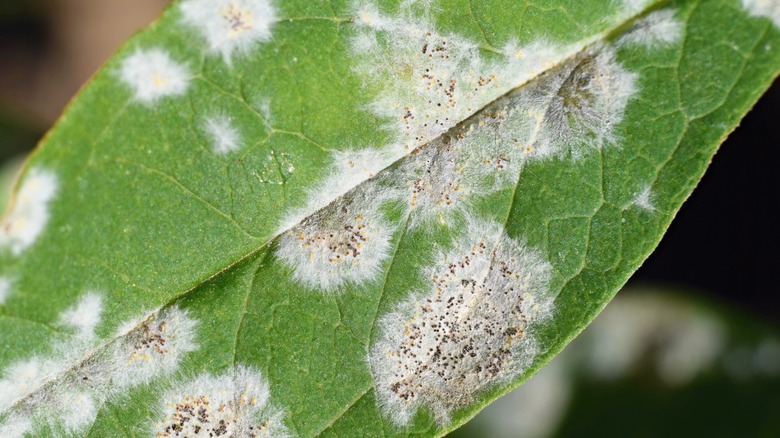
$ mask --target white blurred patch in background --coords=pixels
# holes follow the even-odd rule
[[[702,379],[714,378],[723,379],[735,386],[758,379],[780,378],[780,341],[771,334],[751,341],[736,333],[743,329],[708,306],[687,297],[652,289],[621,292],[585,331],[560,354],[521,387],[492,404],[452,437],[488,436],[494,438],[544,438],[554,436],[565,421],[577,392],[578,382],[591,382],[590,386],[621,384],[639,376],[646,381],[648,372],[651,376],[652,387],[670,394],[689,388]]]

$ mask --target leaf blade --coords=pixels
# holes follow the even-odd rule
[[[273,251],[278,252],[277,229],[268,227],[256,237],[249,234],[239,222],[268,224],[274,222],[255,209],[237,213],[223,207],[235,202],[235,187],[210,187],[208,179],[196,184],[204,194],[189,189],[189,183],[198,182],[200,177],[187,171],[194,165],[199,171],[211,167],[204,158],[190,158],[185,154],[174,154],[176,161],[154,151],[153,162],[171,167],[175,172],[162,171],[141,162],[137,165],[128,161],[118,160],[105,152],[96,150],[67,152],[52,147],[46,152],[73,163],[111,163],[119,168],[104,170],[105,174],[93,180],[80,181],[81,187],[110,183],[119,184],[121,189],[115,191],[132,193],[133,180],[155,187],[155,191],[148,191],[122,206],[138,212],[137,216],[118,213],[112,204],[114,199],[108,195],[97,205],[89,206],[95,211],[110,211],[114,216],[94,218],[87,228],[99,229],[106,222],[123,224],[105,235],[113,237],[128,234],[114,245],[127,250],[121,254],[129,260],[144,260],[146,266],[134,266],[132,262],[117,259],[116,255],[104,258],[105,253],[84,248],[81,261],[60,267],[82,265],[81,270],[89,270],[94,260],[99,260],[105,271],[102,282],[107,285],[117,280],[126,287],[131,284],[134,294],[123,291],[114,308],[118,310],[120,301],[135,298],[144,289],[147,293],[129,307],[133,309],[146,308],[159,309],[179,300],[187,301],[209,289],[212,283],[217,284],[225,277],[242,270],[242,265],[257,263],[257,271],[250,275],[250,286],[244,294],[243,310],[235,309],[236,313],[254,318],[247,326],[255,328],[265,327],[268,333],[244,333],[246,347],[240,362],[259,365],[273,385],[284,389],[274,389],[274,394],[291,412],[293,429],[300,435],[314,434],[340,422],[341,409],[363,399],[366,393],[362,386],[350,387],[355,381],[370,383],[373,379],[362,359],[370,345],[374,343],[373,332],[378,316],[367,318],[358,316],[365,309],[386,312],[419,286],[408,274],[419,270],[419,263],[430,263],[431,256],[414,259],[414,254],[430,254],[430,244],[409,243],[404,250],[413,261],[401,266],[399,275],[390,275],[392,267],[387,270],[386,278],[394,283],[394,303],[383,303],[385,283],[377,297],[365,298],[376,294],[361,294],[358,287],[347,282],[346,292],[336,297],[323,297],[305,290],[293,281],[282,282],[281,290],[271,290],[270,285],[260,284],[251,285],[260,269],[269,271],[263,278],[274,279],[289,279],[289,267],[274,265],[265,258]],[[581,304],[585,311],[576,312],[569,320],[574,321],[548,333],[550,349],[532,368],[538,367],[568,340],[589,321],[617,288],[649,252],[679,205],[706,166],[708,154],[694,144],[688,145],[693,151],[679,150],[682,142],[677,144],[667,159],[671,166],[684,159],[676,156],[688,153],[699,159],[695,165],[671,171],[674,193],[655,192],[655,196],[666,203],[659,205],[651,204],[649,195],[641,199],[641,193],[633,194],[610,187],[610,180],[604,176],[606,165],[620,167],[626,163],[620,160],[609,161],[613,150],[600,148],[598,157],[590,156],[554,172],[544,168],[545,164],[532,163],[522,169],[522,190],[516,183],[511,193],[499,193],[490,200],[504,199],[491,207],[489,200],[476,202],[484,214],[506,217],[509,223],[506,227],[512,237],[522,236],[535,247],[546,248],[551,242],[568,249],[567,253],[579,254],[582,262],[553,277],[553,289],[560,288],[562,294],[574,296],[566,306]],[[157,127],[153,136],[162,138],[164,149],[175,149],[178,145],[191,144],[193,139],[178,132],[168,132],[164,126],[190,126],[198,117],[194,108],[208,107],[211,98],[207,94],[195,96],[207,104],[191,102],[192,114],[178,115],[179,107],[170,105],[170,109],[151,112],[142,106],[129,107],[133,120],[126,126],[112,122],[112,127],[131,133],[130,137],[148,138],[139,131]],[[154,215],[183,218],[174,211],[183,207],[190,214],[198,209],[204,213],[195,216],[213,218],[186,230],[174,219],[170,228],[180,232],[168,246],[174,250],[154,254],[156,247],[148,244],[163,236],[146,233],[151,239],[138,239],[139,234],[134,234],[133,225],[158,222]],[[261,133],[269,127],[259,126],[259,132],[250,136],[262,139],[260,144],[269,143],[276,134],[289,139],[304,151],[314,147],[316,152],[291,159],[298,167],[325,157],[322,143],[311,138],[303,127],[303,116],[298,121],[294,114],[298,111],[290,110],[291,129],[271,129],[271,136]],[[659,231],[650,236],[640,234],[635,240],[644,240],[644,245],[635,245],[633,258],[627,261],[622,246],[618,249],[616,242],[622,241],[622,228],[617,219],[646,223],[647,219],[636,213],[625,218],[625,204],[630,201],[630,207],[644,210],[661,209],[665,214],[664,218],[651,220]],[[550,238],[548,232],[528,218],[546,217],[559,221],[588,221],[588,241],[597,245],[588,244],[584,252],[581,246],[585,238],[573,243]],[[257,187],[284,180],[285,158],[270,148],[273,157],[258,167],[268,174],[257,179],[261,183]],[[696,87],[681,93],[689,104],[700,99],[702,108],[695,111],[697,115],[722,107],[728,97],[722,97],[719,106],[709,96],[698,98]],[[406,428],[405,433],[440,434],[448,428],[423,417],[415,420],[412,430]],[[579,187],[570,198],[549,196],[543,200],[553,202],[546,204],[528,193],[572,192],[569,182],[583,177],[587,183]],[[133,166],[143,166],[159,178],[153,181],[137,176],[122,182],[118,176],[123,173],[134,175]],[[242,81],[238,91],[218,90],[219,94],[247,103],[247,93]],[[262,120],[262,126],[267,118],[261,109],[251,110],[251,105],[240,105],[250,107],[241,126],[253,124],[245,120]],[[307,396],[323,389],[322,376],[328,376],[328,398],[309,400]],[[287,205],[294,205],[286,193],[286,183],[284,190],[264,187],[268,195],[282,198]],[[243,318],[234,334],[232,367],[236,365],[237,352],[243,324]],[[26,303],[28,313],[42,320],[51,321],[55,315],[29,311],[37,305],[33,299]],[[54,133],[65,138],[84,138],[84,132],[78,135],[68,130],[67,121]],[[255,309],[272,309],[273,324],[264,323],[265,314],[248,314],[248,307]],[[213,363],[195,361],[185,367],[192,370],[221,368]],[[758,93],[755,89],[741,97],[742,112],[754,101]],[[309,311],[292,310],[290,316],[274,313],[279,306],[283,308],[301,307]],[[482,404],[508,388],[502,387],[488,392],[478,404]],[[289,94],[294,96],[299,89],[322,89],[319,84],[304,86],[294,78],[298,85]],[[405,164],[391,160],[387,171],[378,168],[377,173],[390,172]],[[290,373],[274,370],[274,364],[291,364],[293,369]],[[28,282],[25,286],[33,291],[45,289],[45,283]],[[765,83],[776,73],[771,67],[766,67],[762,79]],[[460,415],[452,424],[458,424],[475,412],[474,408]],[[127,152],[140,150],[138,144],[129,143],[120,146]],[[600,296],[577,297],[589,289],[600,291]],[[389,208],[388,213],[396,221],[405,214]],[[39,266],[51,262],[50,253],[38,258]],[[738,110],[727,119],[733,126],[742,113]],[[705,132],[699,127],[698,139],[712,137],[712,130]],[[246,171],[245,162],[233,161],[228,169],[239,167]],[[91,92],[95,95],[82,97],[85,101],[104,98],[96,91]],[[297,196],[302,201],[310,192],[299,189]],[[400,244],[395,247],[392,263],[403,258],[397,254]],[[203,250],[204,244],[211,250],[218,249],[218,257]],[[681,184],[676,174],[691,175]],[[230,287],[223,286],[222,295],[231,296]],[[79,217],[78,209],[73,209],[66,216]],[[25,314],[25,307],[17,307],[11,312]],[[244,200],[257,199],[245,193],[238,197]],[[342,19],[325,21],[341,25],[347,22]],[[438,239],[439,245],[447,245],[448,237]],[[226,73],[224,68],[218,66],[213,69],[220,74]],[[81,241],[89,241],[88,235],[82,231]],[[710,151],[718,139],[709,139]],[[192,239],[196,235],[207,235],[204,240]],[[298,333],[300,327],[309,328],[306,334]],[[209,146],[202,145],[201,150],[210,154]],[[175,188],[162,189],[162,181]],[[484,29],[479,31],[487,41],[488,33]],[[388,424],[389,434],[399,432]],[[403,234],[409,227],[408,218],[403,226]],[[62,269],[61,276],[68,277],[68,269]],[[567,175],[558,181],[557,171]],[[693,66],[700,66],[704,61],[692,61]],[[224,175],[230,171],[219,170],[215,175]],[[708,12],[701,15],[710,18],[716,14]],[[313,171],[322,178],[326,176],[322,171]],[[146,276],[156,280],[144,284]],[[313,418],[301,418],[308,411]],[[161,33],[170,32],[160,24]],[[688,7],[696,2],[680,2]],[[265,178],[271,174],[281,179]],[[377,411],[377,418],[384,418],[381,412]],[[520,384],[515,379],[509,386]],[[638,169],[645,169],[643,165],[634,165]],[[202,310],[204,319],[209,311]],[[297,62],[297,56],[287,62]],[[221,331],[215,326],[213,334]],[[322,360],[331,357],[332,363]],[[684,139],[688,130],[680,134]],[[456,5],[454,10],[465,10]],[[84,165],[74,164],[80,170]],[[241,158],[254,156],[248,153]],[[146,211],[150,205],[154,211]],[[722,1],[716,8],[727,3]],[[639,196],[632,200],[629,195]],[[59,224],[60,229],[68,224]],[[604,240],[611,235],[613,240]],[[291,71],[289,66],[281,68]],[[614,196],[614,200],[604,198]],[[269,168],[262,167],[271,163]]]

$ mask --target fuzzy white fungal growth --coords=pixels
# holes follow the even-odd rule
[[[0,422],[0,436],[21,436],[28,433],[40,435],[49,430],[66,435],[79,435],[94,422],[101,407],[108,401],[122,398],[129,389],[147,383],[153,378],[176,372],[183,354],[194,350],[194,321],[182,310],[176,307],[165,309],[117,334],[117,339],[103,347],[97,344],[94,334],[95,327],[99,324],[103,306],[99,294],[87,293],[73,306],[62,312],[59,319],[60,323],[77,329],[73,335],[53,342],[51,357],[36,356],[13,364],[4,371],[0,383],[0,415],[6,418]]]
[[[80,297],[76,305],[63,312],[60,316],[61,323],[77,330],[77,336],[84,338],[92,338],[95,333],[95,327],[100,323],[103,306],[102,298],[98,293],[90,292]]]
[[[0,436],[7,438],[21,438],[27,435],[33,426],[32,421],[28,418],[21,416],[11,416],[4,422],[0,424]]]
[[[326,180],[327,192],[323,193],[319,193],[322,198],[323,206],[328,204],[326,202],[344,194],[350,189],[371,178],[386,167],[392,162],[390,157],[381,151],[373,149],[364,149],[355,151],[335,152],[333,159],[334,169]]]
[[[780,27],[780,2],[773,0],[742,0],[742,4],[749,14],[753,16],[764,17],[768,18],[773,22],[775,26]]]
[[[552,310],[547,286],[551,267],[540,255],[506,236],[500,224],[472,221],[465,235],[450,251],[440,254],[435,265],[424,272],[430,283],[430,289],[406,302],[380,319],[378,340],[371,350],[369,360],[374,379],[378,400],[384,412],[400,425],[407,425],[419,408],[428,408],[440,424],[448,423],[452,412],[472,402],[477,394],[519,374],[532,362],[538,351],[533,335],[534,327],[548,317]]]
[[[615,128],[623,119],[626,107],[637,91],[637,74],[624,69],[615,59],[615,53],[612,47],[602,45],[591,50],[559,68],[546,78],[531,84],[521,90],[520,105],[526,109],[531,117],[529,129],[520,130],[522,141],[527,143],[541,155],[553,155],[576,158],[591,151],[616,142]]]
[[[225,61],[229,64],[234,53],[245,53],[252,49],[257,43],[269,41],[271,37],[271,28],[276,19],[276,10],[270,0],[186,0],[181,5],[181,9],[185,23],[198,30],[207,41],[210,51],[222,55]]]
[[[46,376],[52,371],[50,365],[37,358],[33,358],[28,360],[13,364],[3,372],[3,378],[0,382],[0,413],[8,407],[38,387]]]
[[[9,248],[16,257],[33,244],[44,229],[50,218],[49,205],[58,190],[58,181],[55,174],[41,168],[32,168],[25,178],[5,217],[0,220],[0,249],[5,247]]]
[[[120,79],[130,87],[134,94],[134,99],[145,104],[152,104],[165,97],[183,95],[189,87],[190,73],[186,65],[178,63],[172,59],[169,53],[159,48],[139,49],[122,61],[119,72]]]
[[[635,74],[626,71],[614,61],[614,52],[611,47],[600,46],[551,71],[549,75],[496,101],[464,124],[434,140],[418,151],[401,168],[409,195],[407,199],[412,210],[411,226],[436,221],[447,225],[454,213],[465,211],[473,199],[515,185],[525,163],[552,155],[575,158],[617,141],[615,127],[622,119],[627,103],[635,93]]]
[[[158,438],[183,437],[211,437],[215,436],[238,437],[259,437],[280,438],[290,436],[283,422],[283,413],[270,404],[270,388],[259,372],[243,366],[238,366],[231,373],[218,376],[203,374],[167,393],[160,404],[161,419],[154,424],[154,432]]]
[[[239,131],[233,124],[230,118],[223,116],[216,116],[205,119],[205,132],[209,135],[211,142],[213,152],[219,155],[224,155],[237,150],[241,148],[242,144],[241,136]]]
[[[127,333],[116,344],[113,349],[109,375],[114,385],[124,388],[136,386],[145,383],[158,376],[174,371],[185,354],[197,349],[194,339],[196,322],[188,316],[187,312],[177,307],[171,307],[147,319]]]
[[[286,217],[278,231],[282,233],[294,227],[313,212],[324,208],[329,205],[355,187],[376,176],[379,172],[392,163],[392,157],[387,153],[373,149],[364,149],[355,151],[333,152],[331,171],[317,187],[309,193],[307,204],[300,209],[296,209]]]
[[[653,194],[651,189],[652,188],[648,186],[640,191],[635,198],[631,204],[634,205],[645,210],[650,211],[655,211],[656,209],[653,203]]]
[[[376,5],[369,3],[365,3],[356,7],[356,18],[355,22],[360,25],[368,27],[377,30],[381,30],[389,26],[389,20],[381,14]]]
[[[651,13],[637,21],[625,34],[620,37],[619,44],[629,46],[634,45],[652,49],[668,46],[680,40],[683,34],[684,26],[677,16],[675,9],[664,9]]]
[[[12,283],[10,279],[5,277],[0,277],[0,305],[4,304],[11,292]]]
[[[591,48],[581,55],[574,56],[581,47],[558,47],[542,41],[524,45],[509,41],[502,50],[502,57],[494,61],[484,61],[477,45],[459,36],[441,34],[419,9],[426,11],[430,5],[412,1],[402,3],[398,15],[386,16],[370,1],[355,6],[357,28],[352,40],[352,50],[359,61],[356,68],[368,87],[378,90],[378,95],[370,107],[375,114],[390,121],[388,128],[395,136],[395,143],[382,151],[384,156],[397,158],[424,145],[402,170],[408,202],[413,211],[411,226],[437,221],[447,224],[453,214],[464,210],[475,196],[483,196],[515,183],[524,163],[531,159],[549,156],[576,157],[617,141],[615,126],[621,122],[627,104],[636,92],[636,74],[625,70],[615,60],[614,48],[604,45]],[[342,178],[345,184],[322,183],[326,187],[354,187],[361,181]],[[534,82],[502,99],[507,92],[535,78]],[[557,67],[567,56],[575,59]],[[478,120],[468,118],[479,110]],[[466,125],[449,132],[466,119]],[[549,70],[548,76],[538,77],[540,73]],[[327,194],[319,199],[335,199]],[[374,162],[391,162],[395,160],[385,159]]]
[[[450,217],[456,212],[462,212],[473,189],[461,171],[460,154],[461,148],[457,145],[453,145],[451,139],[441,142],[437,141],[417,154],[410,166],[404,166],[409,193],[408,203],[412,211],[412,219],[409,224],[413,227],[434,220],[446,225]]]
[[[253,107],[261,114],[263,119],[263,123],[268,127],[273,126],[273,114],[271,108],[272,101],[269,98],[261,97],[255,100]]]
[[[561,50],[548,44],[536,43],[523,48],[512,46],[511,53],[506,53],[504,59],[496,62],[483,60],[478,45],[456,35],[443,35],[436,31],[433,23],[414,12],[412,6],[417,2],[405,2],[397,16],[383,16],[377,7],[370,3],[359,5],[355,10],[356,21],[359,25],[352,39],[352,50],[358,61],[355,71],[364,78],[367,86],[379,90],[379,95],[371,105],[372,112],[390,122],[388,128],[395,136],[398,150],[408,152],[438,136],[503,94],[537,75],[543,66],[551,66],[562,57],[573,53],[572,48]]]
[[[75,435],[94,422],[100,407],[94,395],[84,391],[69,389],[56,394],[52,401],[54,406],[56,406],[57,420],[54,424],[59,424],[67,434]]]
[[[0,427],[0,431],[6,430],[1,436],[23,436],[32,431],[38,436],[43,435],[39,429],[47,426],[53,430],[61,430],[67,435],[76,435],[95,421],[104,395],[78,388],[72,381],[66,379],[44,392],[38,393],[33,398],[22,401],[20,397],[14,400],[22,405],[22,415],[18,412],[11,414]],[[29,391],[35,389],[43,382],[44,378],[51,378],[51,374],[34,376],[36,387],[25,388]],[[29,393],[19,393],[18,396],[27,396]],[[26,377],[18,374],[13,377]],[[41,367],[34,371],[40,373]],[[50,373],[57,372],[51,368]],[[27,370],[32,371],[33,367]]]
[[[323,208],[412,151],[419,156],[396,176],[407,185],[398,190],[416,212],[411,225],[437,220],[446,223],[453,212],[462,210],[471,196],[488,194],[515,182],[525,161],[554,154],[576,156],[616,140],[614,128],[622,119],[626,104],[635,92],[635,74],[624,70],[614,59],[614,49],[606,46],[596,47],[528,87],[523,87],[504,108],[481,112],[479,123],[470,123],[452,136],[448,132],[506,94],[582,51],[583,45],[558,47],[543,41],[522,45],[513,42],[507,43],[496,60],[483,60],[478,45],[456,35],[442,35],[429,18],[430,1],[403,1],[397,15],[387,16],[372,1],[361,1],[354,8],[356,28],[351,38],[352,51],[357,59],[356,72],[362,76],[367,87],[377,92],[377,98],[368,106],[376,115],[388,120],[388,128],[393,136],[392,144],[380,150],[338,153],[334,154],[334,169],[309,196],[307,205],[286,217],[278,231],[285,233],[313,212]],[[417,151],[432,142],[428,151]]]
[[[413,8],[417,8],[421,13],[428,14],[435,10],[441,10],[436,6],[441,0],[403,0],[400,4],[401,9],[409,10],[413,10]]]
[[[353,193],[323,210],[316,213],[280,237],[276,256],[293,270],[294,279],[309,288],[331,292],[335,292],[348,283],[360,283],[378,278],[383,263],[389,255],[390,245],[393,229],[388,225],[379,209],[382,203],[381,194],[371,193],[372,197],[366,197],[359,193]]]
[[[47,424],[56,429],[61,429],[70,434],[75,434],[80,429],[90,424],[96,417],[102,395],[90,392],[78,387],[68,373],[79,368],[86,352],[95,345],[95,327],[100,324],[103,308],[101,296],[95,293],[85,293],[77,302],[59,315],[59,324],[75,329],[71,336],[56,341],[51,345],[51,357],[36,356],[11,364],[3,373],[3,378],[0,382],[0,414],[5,413],[9,416],[2,427],[27,431]],[[24,423],[17,422],[21,418],[25,418]]]
[[[447,225],[456,212],[465,212],[475,197],[482,196],[510,187],[516,183],[524,163],[538,155],[532,147],[518,140],[518,133],[528,125],[526,112],[517,102],[517,97],[513,95],[498,101],[483,111],[468,123],[450,134],[446,134],[415,153],[412,158],[400,167],[401,181],[406,184],[407,201],[412,211],[410,223],[412,227],[434,221]]]

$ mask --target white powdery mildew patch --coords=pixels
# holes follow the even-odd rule
[[[180,6],[185,23],[198,30],[208,43],[210,51],[221,54],[226,62],[230,65],[234,53],[245,53],[252,49],[257,43],[269,41],[271,37],[271,28],[276,19],[276,10],[270,0],[186,0]]]
[[[684,26],[681,20],[677,16],[676,10],[672,9],[663,9],[651,13],[640,19],[623,35],[619,39],[618,43],[622,46],[641,46],[650,49],[655,49],[664,47],[675,43],[681,39],[684,31]]]
[[[333,153],[330,172],[315,189],[310,191],[306,205],[287,214],[277,233],[282,233],[294,227],[313,212],[324,208],[354,188],[373,177],[393,162],[393,157],[385,152],[373,149],[338,151]]]
[[[128,331],[120,332],[121,337],[112,348],[109,361],[102,370],[96,369],[97,373],[109,378],[112,384],[122,388],[127,388],[147,383],[154,378],[177,369],[179,363],[185,354],[196,350],[198,346],[194,343],[196,322],[188,316],[187,312],[177,307],[171,307],[151,316],[139,324],[135,325]]]
[[[0,277],[0,305],[3,305],[11,293],[12,283],[10,279],[5,277]]]
[[[457,143],[453,145],[452,139],[448,137],[440,141],[436,140],[431,145],[416,153],[412,159],[400,168],[404,178],[400,180],[405,183],[407,187],[408,204],[410,208],[410,219],[409,224],[412,228],[435,221],[442,224],[447,224],[451,216],[456,212],[464,211],[469,197],[472,193],[473,188],[465,178],[463,171],[464,164],[460,162],[460,147]]]
[[[605,45],[597,45],[578,57],[558,68],[547,77],[531,84],[520,91],[518,104],[529,113],[529,127],[517,131],[518,139],[543,156],[554,155],[564,158],[575,158],[607,145],[616,143],[618,137],[614,129],[623,119],[628,102],[635,96],[638,90],[636,73],[627,70],[615,60],[615,48]]]
[[[428,10],[430,4],[411,1],[402,3],[398,15],[386,17],[372,1],[355,6],[356,28],[351,43],[357,62],[355,69],[379,95],[370,106],[375,114],[391,121],[390,131],[395,134],[394,143],[387,148],[335,153],[332,171],[309,196],[308,205],[287,215],[279,231],[288,231],[310,214],[330,204],[411,151],[416,155],[397,177],[405,186],[396,188],[395,196],[407,200],[415,212],[411,225],[437,220],[446,223],[452,212],[461,210],[474,195],[486,195],[515,182],[524,161],[551,155],[579,155],[616,139],[614,128],[622,119],[626,104],[635,91],[635,75],[623,69],[614,59],[614,49],[605,45],[593,48],[584,56],[574,56],[583,46],[560,48],[544,42],[521,45],[511,42],[505,45],[497,61],[484,61],[477,45],[461,37],[439,34],[432,22],[412,10]],[[575,59],[517,94],[504,107],[480,113],[479,120],[451,135],[448,131],[500,97],[571,56]],[[426,144],[428,150],[417,150]]]
[[[97,345],[93,329],[99,324],[103,301],[97,293],[87,293],[77,303],[60,314],[59,323],[76,329],[76,333],[67,339],[54,342],[51,357],[36,356],[13,364],[4,371],[0,383],[0,415],[5,415],[5,420],[0,423],[1,436],[15,437],[31,433],[40,434],[48,430],[56,434],[77,435],[93,424],[101,407],[109,400],[122,398],[130,389],[147,383],[153,378],[175,372],[183,355],[195,349],[194,338],[195,322],[182,310],[176,307],[168,308],[118,334],[118,338],[106,347]]]
[[[52,403],[52,411],[56,413],[56,417],[49,420],[54,427],[60,426],[68,435],[76,435],[95,421],[100,407],[97,397],[93,394],[83,390],[77,389],[61,389],[55,393],[50,402]]]
[[[203,374],[169,392],[164,396],[160,406],[161,418],[154,423],[154,432],[158,438],[184,437],[258,437],[279,438],[291,436],[283,422],[283,413],[270,404],[270,387],[258,371],[239,365],[232,372],[218,376]]]
[[[542,256],[506,236],[500,224],[472,221],[464,237],[450,251],[440,254],[435,265],[424,272],[431,284],[429,290],[403,303],[394,311],[382,317],[379,324],[379,338],[370,353],[369,359],[379,403],[386,414],[398,425],[407,425],[419,408],[429,408],[439,424],[448,424],[452,412],[471,403],[480,392],[518,376],[532,361],[539,351],[533,336],[534,326],[550,316],[552,303],[547,287],[551,268]]]
[[[231,118],[222,115],[206,118],[205,123],[204,130],[208,135],[211,141],[212,150],[215,154],[224,155],[236,151],[242,147],[242,140],[239,130],[234,125]]]
[[[40,168],[34,168],[29,171],[22,184],[20,189],[13,200],[10,208],[5,217],[0,220],[0,248],[10,248],[11,252],[17,256],[32,245],[43,231],[50,218],[49,204],[53,199],[57,192],[59,184],[56,175],[50,171]]]
[[[8,413],[8,418],[0,425],[0,429],[4,429],[2,436],[22,436],[33,428],[49,425],[55,430],[61,430],[67,433],[74,433],[80,428],[90,424],[97,412],[95,396],[75,387],[54,381],[60,374],[79,361],[84,351],[94,344],[95,336],[95,327],[101,322],[102,298],[98,293],[90,292],[81,296],[76,304],[60,313],[58,320],[60,325],[76,330],[73,335],[52,345],[51,357],[35,356],[12,364],[2,372],[0,383],[0,414]],[[50,389],[41,391],[46,384],[52,384]],[[11,412],[6,411],[15,405],[18,410]]]
[[[769,18],[775,26],[780,27],[780,3],[776,0],[742,0],[742,6],[747,10],[750,15]]]
[[[46,392],[36,394],[30,399],[23,401],[25,405],[20,410],[9,415],[0,426],[0,436],[7,438],[19,437],[32,435],[43,436],[43,428],[47,427],[57,436],[62,435],[73,436],[77,435],[94,422],[100,407],[99,396],[78,387],[77,383],[68,382],[56,385]]]
[[[190,79],[190,73],[186,65],[178,63],[172,59],[169,53],[159,47],[150,49],[139,49],[122,61],[119,71],[120,78],[134,92],[134,99],[145,104],[152,104],[165,97],[183,95],[189,87]]]
[[[371,196],[360,193],[353,193],[309,217],[289,231],[280,236],[276,256],[292,269],[294,279],[309,288],[330,292],[336,292],[348,283],[356,284],[373,280],[379,276],[383,262],[388,258],[390,251],[390,241],[394,229],[387,222],[379,209],[383,203],[382,194],[369,189],[378,185],[372,183],[366,190]]]
[[[408,152],[435,138],[511,89],[529,80],[562,58],[573,53],[573,48],[562,49],[540,42],[521,47],[516,44],[507,44],[503,59],[495,62],[483,60],[477,44],[455,35],[441,35],[431,21],[412,11],[409,1],[402,5],[398,14],[391,17],[383,15],[374,3],[366,2],[355,8],[357,29],[351,40],[352,50],[357,59],[356,72],[362,76],[369,87],[379,89],[378,97],[371,105],[371,110],[377,115],[390,121],[388,128],[395,136],[398,150]]]
[[[7,438],[23,438],[32,428],[32,423],[30,419],[20,416],[12,416],[7,418],[5,422],[0,422],[0,436]]]
[[[616,127],[623,119],[626,106],[637,90],[636,74],[623,68],[615,59],[615,47],[601,43],[575,55],[562,65],[553,65],[565,52],[540,43],[524,47],[507,43],[503,61],[491,63],[483,61],[476,46],[458,37],[445,37],[435,31],[433,25],[402,9],[398,17],[384,17],[376,6],[368,2],[356,11],[358,28],[352,44],[359,61],[357,68],[369,84],[381,88],[373,107],[376,114],[397,120],[398,147],[334,153],[333,170],[310,196],[307,205],[289,215],[280,228],[281,233],[292,230],[282,237],[278,256],[294,269],[296,280],[314,289],[335,290],[345,283],[372,280],[386,252],[384,226],[376,227],[383,243],[373,252],[350,253],[352,241],[362,242],[361,235],[350,234],[360,220],[373,216],[359,209],[339,216],[332,208],[326,221],[321,212],[303,225],[297,225],[313,212],[319,211],[376,175],[406,153],[412,153],[399,167],[375,179],[382,182],[355,190],[366,200],[402,199],[410,209],[410,227],[437,221],[448,226],[455,213],[464,213],[476,198],[513,186],[526,161],[551,157],[576,158],[618,141]],[[551,71],[530,84],[502,97],[508,90],[545,70]]]
[[[100,322],[103,309],[102,296],[94,292],[90,292],[80,297],[76,305],[65,310],[60,316],[60,320],[61,324],[71,327],[77,330],[77,334],[83,342],[93,338],[95,333],[95,328]]]
[[[257,98],[253,105],[262,116],[264,124],[268,127],[273,126],[274,121],[271,106],[272,102],[270,98],[261,97]]]
[[[542,157],[533,146],[533,141],[521,141],[520,132],[529,129],[529,115],[516,95],[511,95],[496,102],[468,123],[449,134],[445,134],[414,153],[410,160],[400,167],[401,178],[397,180],[407,185],[401,188],[411,210],[410,226],[414,227],[436,221],[447,226],[456,212],[465,213],[475,198],[511,187],[516,183],[524,164],[530,160]]]
[[[15,363],[9,366],[3,373],[3,378],[0,382],[0,413],[15,402],[29,393],[38,388],[47,375],[49,375],[53,368],[50,362],[37,358],[32,358],[27,360]]]
[[[636,196],[632,202],[631,206],[632,205],[636,206],[644,210],[652,212],[656,210],[653,201],[654,196],[651,187],[648,186],[641,190]]]
[[[466,123],[434,140],[417,152],[401,169],[408,194],[407,200],[412,212],[410,224],[414,226],[437,221],[447,225],[455,213],[467,210],[474,198],[514,186],[525,163],[551,156],[575,158],[617,142],[616,126],[622,121],[626,106],[636,91],[636,75],[623,69],[614,59],[614,48],[599,45],[556,68],[543,78],[496,101]]]

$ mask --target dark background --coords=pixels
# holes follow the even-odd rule
[[[780,328],[780,202],[780,80],[773,85],[721,147],[704,177],[689,199],[683,206],[657,249],[631,279],[629,283],[662,283],[693,291],[758,316]]]

